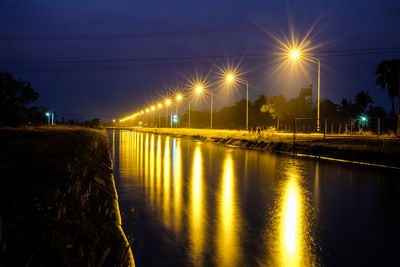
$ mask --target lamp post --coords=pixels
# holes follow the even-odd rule
[[[298,50],[293,50],[291,51],[290,52],[290,57],[293,59],[304,58],[318,65],[318,72],[317,91],[317,130],[319,133],[320,129],[320,61],[319,59],[314,57],[301,55],[301,52]]]
[[[167,112],[166,121],[166,129],[168,126],[169,110],[169,107],[171,103],[171,100],[170,99],[166,99],[165,103]],[[171,121],[171,128],[172,126],[172,119]]]
[[[203,85],[198,85],[194,88],[196,89],[194,90],[196,94],[201,94],[204,90],[204,89]],[[191,112],[190,99],[189,101],[189,110],[188,115],[189,119],[188,117],[189,121],[189,129],[191,126]]]
[[[160,112],[163,105],[160,103],[158,105],[158,128],[162,127],[160,125]]]
[[[155,109],[155,106],[151,106],[151,110],[153,114],[153,122],[152,126],[154,127],[155,115],[155,111],[154,113]]]
[[[177,94],[176,99],[176,111],[177,121],[175,127],[176,125],[176,129],[178,126],[179,118],[178,113],[178,109],[179,103],[183,98],[182,94]]]
[[[236,82],[241,83],[246,85],[246,130],[248,130],[248,109],[249,103],[248,86],[248,81],[244,79],[236,77],[237,76],[231,73],[229,73],[225,75],[225,81],[228,83],[232,83],[236,81]]]
[[[211,92],[210,97],[211,99],[210,100],[211,104],[210,102],[211,110],[210,126],[211,130],[213,127],[213,95]]]
[[[51,113],[50,112],[46,112],[45,114],[47,118],[47,124],[50,125],[50,119]]]
[[[147,108],[146,111],[147,114],[146,115],[147,127],[149,124],[149,117],[148,112],[149,114],[150,109]]]

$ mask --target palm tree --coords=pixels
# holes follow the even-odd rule
[[[394,98],[396,95],[399,99],[398,120],[397,135],[400,135],[400,96],[399,98],[400,92],[400,60],[383,60],[378,66],[376,70],[377,77],[376,82],[377,85],[380,85],[382,90],[386,88],[388,89],[389,97],[391,98],[392,110],[392,114],[395,114],[394,109]]]
[[[399,82],[400,70],[400,60],[384,60],[378,64],[376,71],[377,78],[375,83],[380,86],[382,90],[387,88],[390,99],[391,97],[392,114],[395,114],[394,107],[394,97],[399,96],[399,86],[400,80]]]

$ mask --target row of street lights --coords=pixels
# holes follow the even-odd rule
[[[248,81],[241,78],[237,73],[229,71],[224,73],[223,77],[226,84],[230,84],[231,85],[235,83],[246,84],[246,131],[248,128],[248,105],[249,101],[248,94]],[[190,89],[194,95],[198,96],[205,93],[210,95],[210,128],[213,128],[213,93],[209,92],[206,92],[206,83],[204,82],[194,81],[196,82],[191,82],[192,86]],[[154,112],[157,107],[153,105],[148,108],[139,111],[132,115],[119,120],[121,122],[136,118],[150,112]],[[164,104],[167,109],[167,119],[166,126],[168,123],[169,111],[169,107],[172,103],[171,98],[167,98],[157,104],[159,112],[159,121],[158,125],[160,125],[160,111]],[[174,98],[175,98],[176,110],[176,116],[178,113],[179,104],[183,99],[184,97],[182,93],[177,93]],[[191,102],[189,96],[188,105],[188,123],[189,129],[191,126]],[[172,113],[171,115],[171,129],[172,127]],[[153,126],[154,124],[154,113],[153,114]]]
[[[317,58],[307,55],[306,55],[296,48],[286,51],[287,55],[291,60],[295,60],[304,59],[314,63],[318,64],[317,108],[317,131],[320,131],[320,60]],[[248,81],[240,77],[240,75],[234,71],[236,68],[231,69],[226,67],[222,74],[225,83],[231,85],[238,84],[242,84],[246,86],[246,130],[248,130],[248,121],[249,115],[248,108],[249,104],[248,85]],[[191,82],[192,87],[191,89],[195,95],[200,95],[205,92],[206,85],[204,81],[202,82],[197,81],[195,82]],[[154,105],[149,108],[139,111],[132,115],[122,119],[119,121],[122,122],[135,118],[151,111],[155,111],[156,107]],[[159,111],[159,126],[160,124],[160,111],[164,104],[167,108],[167,121],[169,116],[169,112],[168,108],[172,103],[171,99],[168,98],[157,104]],[[213,128],[212,122],[213,122],[213,93],[208,93],[210,96],[210,105],[211,109],[210,116],[210,128]],[[179,93],[175,95],[176,105],[176,116],[178,113],[178,107],[183,98],[183,94]],[[189,100],[188,108],[189,124],[189,129],[191,126],[191,114],[190,97]],[[153,114],[153,126],[154,124],[154,112]],[[171,118],[171,128],[172,126],[172,116]]]

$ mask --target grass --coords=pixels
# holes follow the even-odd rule
[[[126,248],[126,240],[120,227],[120,219],[115,192],[110,192],[114,187],[112,179],[111,161],[109,157],[107,139],[104,131],[75,127],[37,127],[16,129],[8,128],[0,129],[0,150],[1,208],[0,225],[1,229],[0,240],[3,265],[22,266],[36,265],[40,266],[115,265],[121,264],[130,265],[131,255]]]

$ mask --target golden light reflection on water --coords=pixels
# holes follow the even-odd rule
[[[307,192],[303,184],[304,175],[296,164],[290,164],[280,167],[271,158],[258,156],[254,153],[246,152],[241,159],[239,153],[224,150],[220,155],[216,147],[213,159],[209,147],[200,143],[191,143],[181,139],[126,131],[121,131],[114,141],[119,143],[115,149],[119,150],[119,171],[126,180],[120,180],[129,185],[134,184],[139,193],[145,193],[146,204],[155,218],[168,232],[168,237],[175,242],[184,242],[185,254],[193,265],[239,266],[249,264],[275,266],[309,266],[316,265],[316,258],[313,254],[310,220],[311,222],[310,206]],[[241,194],[250,194],[259,192],[251,187],[251,183],[258,182],[252,176],[255,172],[254,168],[261,171],[256,173],[259,177],[261,190],[268,188],[277,190],[272,214],[268,213],[267,219],[270,224],[267,229],[255,229],[267,232],[264,240],[268,246],[256,248],[269,254],[266,260],[263,253],[259,254],[243,245],[249,244],[257,246],[259,240],[249,240],[246,234],[247,214],[241,212],[241,204],[246,207],[245,201],[241,200]],[[256,198],[257,209],[263,212],[269,205],[260,198]],[[315,171],[315,184],[319,183],[318,165]],[[247,178],[243,172],[246,167],[249,174]],[[255,254],[253,260],[253,255],[245,254],[247,250]],[[249,161],[247,167],[242,160]],[[312,199],[318,194],[313,191]]]
[[[144,161],[144,174],[142,180],[143,181],[145,185],[147,184],[146,181],[148,179],[149,173],[149,167],[148,169],[149,163],[149,134],[146,134],[145,138],[144,149],[145,156]],[[147,192],[148,187],[146,185],[145,187],[145,191]]]
[[[170,138],[166,137],[165,143],[164,154],[164,165],[163,186],[163,208],[164,222],[168,227],[170,224],[170,209],[171,205],[170,200],[170,165],[171,164],[170,159]]]
[[[176,234],[177,232],[178,234],[181,229],[181,224],[182,202],[182,172],[181,145],[181,141],[176,139],[174,139],[174,151],[173,156],[174,154],[173,167],[174,171],[173,174],[173,178],[174,184],[173,188],[174,204],[174,223]]]
[[[287,183],[284,195],[283,202],[283,206],[281,210],[280,234],[281,236],[281,259],[285,265],[290,265],[295,266],[299,265],[301,258],[302,229],[302,224],[301,195],[300,197],[298,186],[294,178],[292,176]]]
[[[280,194],[278,198],[278,202],[275,208],[274,223],[270,228],[268,249],[272,252],[268,263],[279,266],[308,266],[315,265],[315,258],[312,252],[312,239],[310,235],[310,212],[308,206],[305,190],[301,185],[301,177],[298,170],[293,166],[287,167],[286,179],[280,188]]]
[[[162,162],[161,143],[161,136],[158,136],[157,142],[157,146],[156,165],[156,198],[156,205],[158,206],[160,205],[161,197],[161,181],[162,177],[161,176],[162,166]]]
[[[124,167],[123,170],[127,172],[132,172],[135,168],[134,163],[131,159],[133,158],[134,144],[134,137],[130,134],[125,134],[127,133],[123,134],[120,134],[119,142],[119,146],[120,164]]]
[[[217,230],[218,228],[217,237],[217,242],[218,264],[221,266],[232,266],[237,265],[238,261],[239,251],[238,236],[239,232],[238,228],[240,215],[235,197],[236,193],[235,188],[235,178],[233,161],[231,155],[228,153],[223,166],[223,173],[222,184],[219,196],[219,217],[217,223],[218,223]]]
[[[205,215],[204,213],[205,209],[203,201],[203,168],[202,153],[199,145],[197,144],[195,148],[194,156],[193,161],[191,182],[190,203],[190,209],[189,211],[190,215],[189,220],[191,245],[192,249],[192,257],[193,263],[197,265],[201,265],[202,261],[202,256],[204,241],[204,231]]]
[[[149,196],[152,203],[154,200],[154,190],[155,190],[154,186],[155,174],[154,176],[155,168],[155,157],[154,138],[154,134],[151,135],[150,148],[150,168],[149,166],[150,171],[149,184],[146,186],[149,188],[150,194]]]
[[[144,134],[141,134],[140,137],[140,146],[139,144],[140,149],[138,150],[140,150],[139,155],[140,153],[139,160],[139,164],[138,168],[139,170],[140,176],[137,177],[141,177],[143,174],[143,170],[144,158],[143,156],[144,152],[143,154],[144,138]],[[130,132],[126,133],[129,134],[129,133]]]

